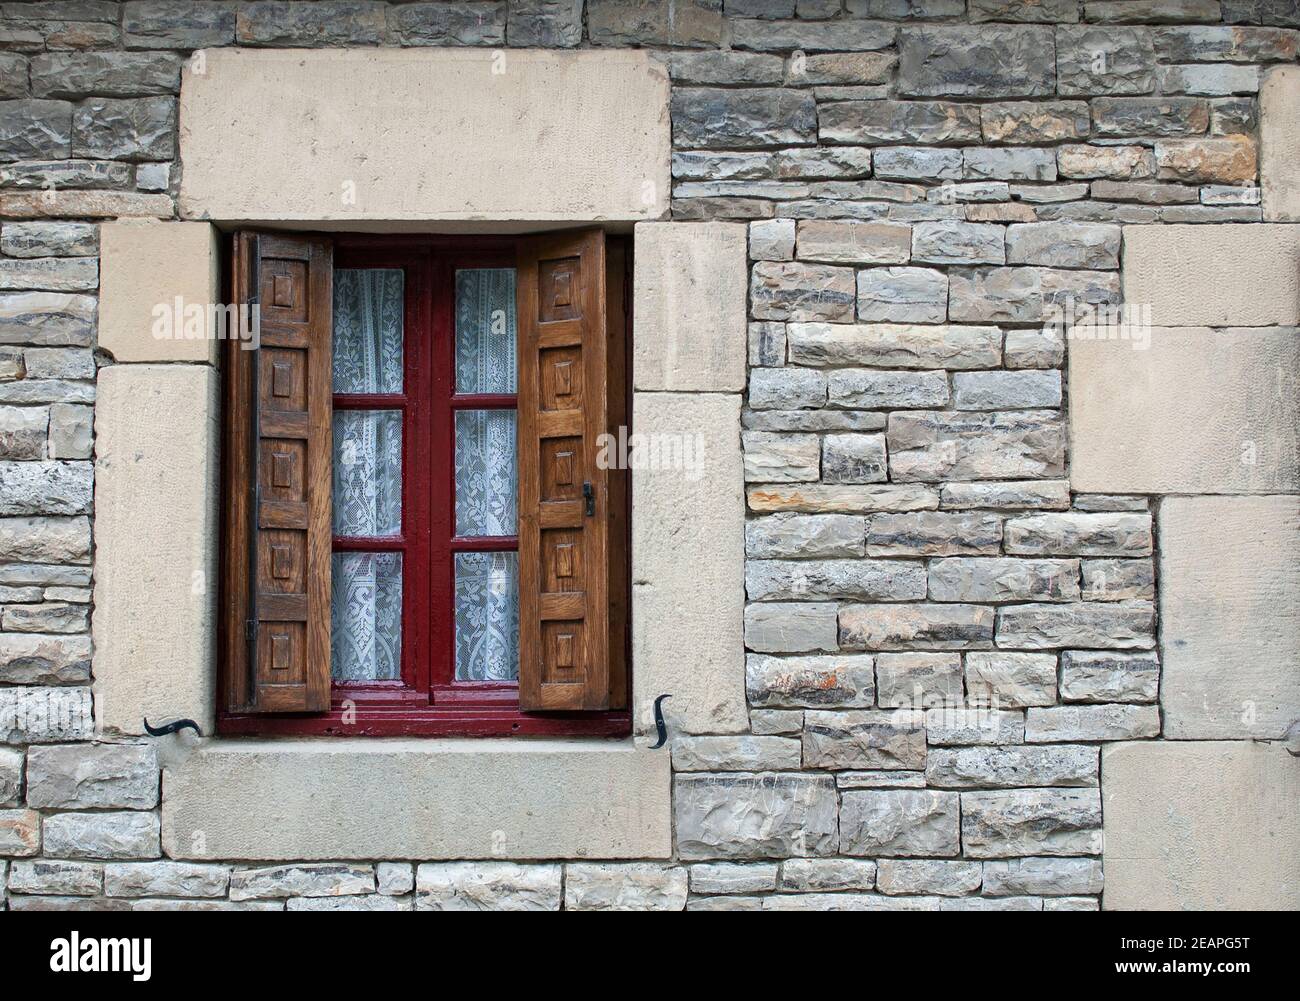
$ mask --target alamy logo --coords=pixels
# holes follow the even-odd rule
[[[57,973],[114,972],[131,972],[133,980],[139,982],[148,981],[151,976],[151,938],[81,938],[78,932],[72,931],[69,938],[56,938],[51,943],[50,969]]]

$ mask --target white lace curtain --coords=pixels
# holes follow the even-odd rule
[[[332,671],[336,680],[359,681],[400,678],[401,647],[402,566],[400,553],[336,553],[333,560]],[[395,269],[341,269],[334,272],[333,383],[334,393],[398,393],[403,389],[403,272]],[[358,537],[393,536],[401,531],[402,457],[402,418],[399,410],[339,410],[334,413],[333,500],[334,534]]]

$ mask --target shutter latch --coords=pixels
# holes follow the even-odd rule
[[[582,490],[585,503],[585,513],[587,517],[592,517],[595,513],[595,499],[593,486],[590,481],[584,481]]]

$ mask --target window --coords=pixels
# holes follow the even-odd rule
[[[523,238],[337,237],[236,233],[231,245],[231,292],[235,302],[258,305],[260,348],[230,341],[226,351],[224,492],[222,732],[398,735],[627,734],[629,573],[627,472],[597,463],[601,436],[627,423],[626,244],[595,230]]]

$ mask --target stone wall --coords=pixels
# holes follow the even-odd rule
[[[1238,479],[1231,437],[1215,447],[1222,469],[1188,482],[1195,456],[1162,463],[1173,479],[1154,481],[1104,466],[1126,437],[1098,440],[1089,428],[1139,427],[1146,443],[1176,409],[1132,410],[1153,395],[1124,382],[1165,348],[1159,334],[1087,341],[1097,378],[1083,383],[1054,316],[1086,326],[1133,287],[1161,295],[1137,273],[1169,258],[1125,226],[1212,233],[1294,218],[1261,204],[1259,90],[1270,67],[1297,61],[1297,5],[1236,0],[1049,0],[519,0],[459,3],[73,2],[0,5],[0,897],[11,908],[577,908],[1096,909],[1103,890],[1102,830],[1117,816],[1141,818],[1142,741],[1279,739],[1300,713],[1295,658],[1284,649],[1234,702],[1264,693],[1260,728],[1196,710],[1232,680],[1223,645],[1189,648],[1168,628],[1192,606],[1212,617],[1221,604],[1169,606],[1165,584],[1205,574],[1194,539],[1224,523],[1243,539],[1261,525],[1294,527],[1295,422],[1262,422],[1257,445],[1279,446],[1262,480]],[[94,730],[89,627],[97,370],[116,361],[96,332],[98,221],[177,215],[177,96],[182,65],[193,49],[226,46],[646,46],[661,53],[672,79],[673,219],[749,222],[748,374],[744,406],[745,712],[710,721],[674,713],[674,853],[668,862],[336,861],[267,865],[163,857],[159,744]],[[1238,592],[1263,558],[1275,585],[1255,589],[1235,636],[1245,636],[1273,610],[1295,623],[1295,550],[1266,545],[1235,571]],[[1295,297],[1269,286],[1241,307],[1277,302],[1262,318],[1155,316],[1154,325],[1267,326],[1281,342],[1267,358],[1294,358]],[[1258,517],[1161,494],[1264,493]],[[1142,906],[1130,883],[1157,846],[1125,847],[1125,906]],[[1270,882],[1282,905],[1298,903],[1295,852]],[[1161,745],[1161,796],[1178,786],[1179,745]],[[1106,788],[1106,760],[1123,752],[1123,787]],[[1274,772],[1249,763],[1256,783],[1293,765],[1275,743]],[[1075,427],[1070,398],[1087,393],[1090,423]],[[1176,299],[1215,298],[1213,273]],[[1279,386],[1273,414],[1294,415],[1294,390]],[[1294,799],[1267,816],[1294,830]],[[1081,441],[1090,460],[1083,482],[1070,467]],[[1264,129],[1263,159],[1288,142]],[[1169,702],[1167,661],[1185,664]],[[731,390],[733,358],[712,388]],[[1279,100],[1294,121],[1295,86]]]

